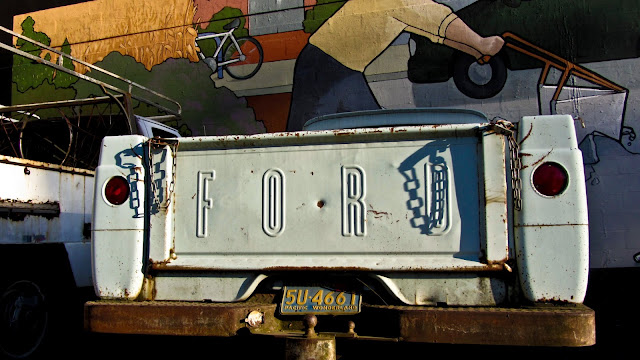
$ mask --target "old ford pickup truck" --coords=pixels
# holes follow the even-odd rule
[[[487,118],[471,110],[415,109],[338,114],[310,120],[302,132],[171,139],[152,139],[141,136],[106,137],[96,173],[92,236],[94,288],[100,300],[85,304],[85,326],[89,331],[108,333],[218,336],[257,334],[312,337],[320,332],[347,341],[382,339],[411,342],[554,346],[588,346],[595,343],[594,312],[583,305],[588,275],[588,226],[582,155],[577,146],[573,118],[562,115],[526,117],[515,123]]]

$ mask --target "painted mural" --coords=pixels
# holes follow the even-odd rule
[[[297,59],[294,75],[294,85],[287,129],[289,131],[301,130],[305,122],[317,116],[343,112],[381,109],[367,82],[364,71],[402,32],[411,32],[427,39],[435,44],[445,44],[466,53],[482,62],[497,54],[504,44],[504,40],[500,36],[481,37],[467,26],[448,6],[428,0],[349,0],[315,31]]]
[[[640,142],[636,138],[640,115],[640,3],[635,0],[197,0],[97,0],[14,17],[14,30],[87,62],[109,70],[173,98],[183,104],[183,121],[173,124],[185,135],[247,134],[301,129],[304,122],[317,115],[364,109],[422,107],[454,107],[480,110],[490,118],[499,117],[513,122],[526,115],[560,113],[574,115],[584,159],[589,200],[592,267],[638,267],[632,256],[640,251],[639,226],[640,203]],[[15,59],[13,73],[13,104],[86,97],[101,94],[101,89],[33,62]],[[61,61],[61,65],[86,74],[88,69]],[[37,52],[37,56],[57,62],[55,53]],[[15,47],[34,52],[27,43],[17,41]],[[153,112],[138,103],[138,113]]]

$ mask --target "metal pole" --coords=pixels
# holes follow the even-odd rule
[[[313,315],[308,315],[304,317],[305,334],[299,337],[290,337],[286,338],[285,349],[285,360],[336,360],[336,342],[334,336],[326,336],[316,334],[314,329],[317,324],[317,318]]]

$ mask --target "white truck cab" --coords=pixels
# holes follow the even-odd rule
[[[175,129],[162,123],[155,120],[153,118],[134,115],[138,130],[138,133],[143,136],[150,138],[160,137],[161,138],[176,138],[181,137],[180,133]]]

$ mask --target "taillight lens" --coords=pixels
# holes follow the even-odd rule
[[[120,176],[117,176],[112,178],[107,182],[104,190],[105,198],[110,204],[115,205],[120,205],[124,203],[128,198],[130,193],[130,187],[128,182],[125,178]]]
[[[564,167],[556,163],[548,162],[537,167],[534,171],[532,179],[534,188],[541,194],[547,196],[555,196],[560,194],[568,187],[568,175]]]

